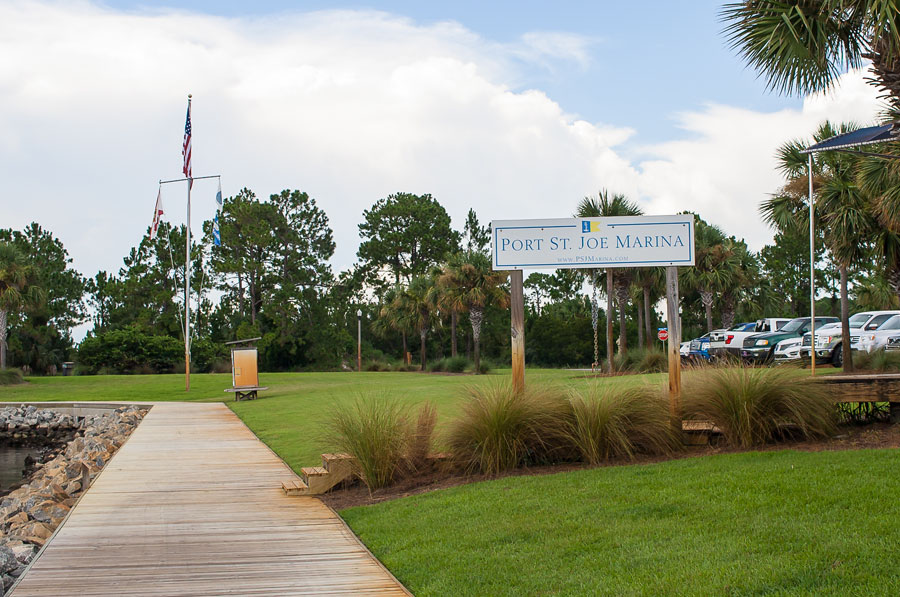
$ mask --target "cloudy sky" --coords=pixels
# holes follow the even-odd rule
[[[876,92],[863,82],[864,73],[847,73],[835,94],[805,98],[776,96],[727,47],[717,17],[720,3],[506,2],[170,2],[27,2],[0,0],[0,169],[4,190],[0,205],[0,227],[20,228],[35,220],[61,238],[83,274],[118,270],[123,256],[148,230],[159,179],[179,178],[187,93],[193,93],[194,175],[221,174],[226,196],[248,186],[262,197],[286,188],[306,190],[327,212],[337,240],[336,270],[354,263],[362,211],[391,192],[431,193],[445,205],[458,228],[472,206],[483,220],[570,216],[580,198],[606,188],[637,200],[650,215],[691,209],[758,249],[772,237],[755,212],[760,201],[782,182],[773,167],[774,148],[791,138],[808,135],[823,119],[868,123],[877,116]],[[193,196],[194,231],[213,213],[215,182],[197,181]],[[162,191],[168,220],[184,222],[185,188],[170,184]]]

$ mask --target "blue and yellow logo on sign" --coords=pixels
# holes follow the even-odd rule
[[[584,220],[582,223],[582,232],[584,233],[595,232],[599,232],[601,229],[601,222],[595,222]]]

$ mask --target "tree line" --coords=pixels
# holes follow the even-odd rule
[[[461,230],[454,229],[446,209],[433,196],[398,193],[378,200],[361,215],[358,261],[335,275],[329,262],[336,248],[327,215],[307,193],[289,189],[262,199],[247,188],[224,200],[220,216],[221,246],[213,246],[211,222],[203,223],[204,235],[192,243],[192,363],[200,371],[228,370],[227,341],[258,336],[263,370],[341,369],[355,367],[357,311],[362,311],[363,358],[367,362],[407,362],[423,371],[431,360],[464,355],[481,371],[483,358],[500,363],[509,362],[508,275],[490,269],[490,231],[470,208]],[[118,272],[101,271],[87,279],[71,267],[72,259],[58,238],[35,223],[23,230],[0,230],[0,324],[2,362],[38,373],[54,373],[64,361],[76,361],[81,372],[166,372],[183,366],[184,227],[163,222],[153,241],[147,232],[125,257]],[[755,254],[740,240],[696,216],[696,267],[682,269],[683,324],[686,336],[764,316],[802,315],[809,310],[809,252],[796,187],[804,181],[797,172],[780,192],[762,204],[763,216],[776,227],[776,241]],[[526,278],[526,358],[531,365],[584,366],[632,348],[658,348],[655,331],[662,319],[657,307],[664,294],[663,268],[615,268],[533,273]],[[852,291],[845,296],[848,306],[884,307],[898,304],[882,260],[876,258],[877,238],[834,244],[849,233],[837,227],[845,218],[824,218],[816,257],[821,314],[840,312],[842,279]],[[573,217],[640,215],[639,205],[624,196],[604,190],[573,205]],[[87,320],[92,328],[78,345],[73,341],[72,327]],[[825,178],[838,167],[823,163],[818,177],[823,190]],[[850,259],[843,258],[848,243],[861,252]]]
[[[353,362],[356,309],[363,312],[365,359],[404,359],[416,343],[421,367],[430,358],[460,352],[505,361],[509,358],[508,315],[504,310],[507,281],[484,268],[485,231],[472,210],[462,231],[453,231],[447,211],[432,196],[400,193],[381,199],[363,213],[357,264],[335,275],[328,264],[335,248],[327,216],[306,193],[287,190],[261,201],[247,188],[225,202],[221,218],[222,247],[210,246],[211,222],[204,223],[205,237],[192,247],[192,263],[200,283],[192,289],[196,313],[195,364],[214,370],[225,359],[224,341],[261,335],[262,366],[268,369],[339,368]],[[809,138],[786,143],[777,154],[787,182],[760,205],[761,217],[774,228],[774,242],[753,253],[743,241],[696,216],[696,267],[682,270],[682,315],[685,338],[763,316],[796,316],[810,312],[810,262],[815,265],[817,313],[841,316],[847,342],[847,314],[854,309],[898,307],[900,288],[900,181],[895,159],[847,154],[820,154],[812,174],[813,200],[821,219],[811,257],[804,204],[809,186],[802,147],[855,126],[826,123]],[[22,230],[0,229],[0,367],[9,364],[49,373],[76,356],[84,371],[168,370],[179,357],[183,318],[183,268],[171,258],[171,246],[184,246],[185,228],[165,224],[154,242],[147,235],[125,256],[119,272],[100,272],[87,279],[73,269],[67,250],[51,232],[34,223]],[[871,83],[884,91],[886,122],[900,118],[900,13],[893,4],[868,0],[777,3],[746,0],[727,4],[720,13],[731,45],[780,93],[810,93],[830,89],[844,69],[870,63]],[[651,347],[660,316],[654,307],[663,293],[660,271],[610,269],[531,274],[526,281],[526,360],[537,365],[575,365],[598,361],[634,345]],[[579,215],[620,215],[639,211],[625,196],[603,192],[573,206]],[[87,320],[93,327],[77,348],[72,339],[72,326]],[[900,158],[896,142],[870,148],[870,153]]]

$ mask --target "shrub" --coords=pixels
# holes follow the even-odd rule
[[[445,369],[447,372],[458,373],[464,372],[471,365],[465,356],[458,355],[458,356],[445,359]],[[483,368],[487,366],[483,358],[482,363]]]
[[[572,415],[567,427],[567,436],[584,461],[595,465],[612,458],[624,457],[632,458],[636,452],[653,453],[669,453],[674,450],[677,438],[670,421],[667,401],[659,390],[646,386],[621,389],[616,387],[595,385],[586,392],[573,390],[570,396]]]
[[[553,367],[560,367],[578,363],[591,362],[593,353],[593,334],[590,315],[590,307],[582,302],[573,300],[568,300],[546,305],[540,315],[528,317],[526,322],[527,354],[528,362]]]
[[[475,371],[474,363],[467,361],[466,369],[478,374],[488,374],[492,370],[492,366],[486,359],[482,358],[479,370]]]
[[[191,368],[203,373],[216,372],[216,369],[221,362],[230,360],[228,347],[221,343],[215,342],[207,338],[199,338],[192,341],[191,346]],[[230,361],[228,370],[230,371]]]
[[[668,357],[664,352],[652,349],[644,350],[636,369],[642,373],[650,373],[663,372],[668,370]]]
[[[683,406],[685,418],[711,421],[720,429],[728,443],[745,448],[774,440],[786,431],[792,431],[805,438],[824,437],[832,433],[835,425],[835,407],[825,386],[806,377],[801,377],[789,370],[738,367],[730,368],[699,370],[693,373],[685,384]]]
[[[615,354],[613,358],[617,372],[635,372],[642,356],[641,351],[631,350],[627,352]]]
[[[400,403],[381,397],[360,397],[351,403],[338,406],[333,411],[328,429],[333,444],[340,450],[353,456],[355,472],[363,481],[370,491],[387,486],[407,468],[407,453],[411,439],[411,425],[405,410]]]
[[[863,351],[859,352],[854,355],[854,367],[861,370],[869,370],[879,372],[900,372],[900,352],[889,352],[882,349],[868,353]]]
[[[83,371],[94,374],[103,371],[118,373],[153,372],[158,373],[170,371],[180,362],[183,369],[184,343],[173,337],[151,335],[134,328],[124,328],[85,338],[78,349],[78,359]]]
[[[469,400],[463,403],[460,414],[450,425],[448,442],[454,458],[468,470],[479,470],[486,474],[493,475],[530,462],[535,462],[547,457],[562,446],[568,412],[568,404],[563,395],[557,391],[532,386],[520,393],[515,393],[509,385],[468,388]]]
[[[363,368],[366,371],[372,372],[389,371],[391,370],[391,364],[385,361],[375,360],[371,360],[364,364]]]
[[[458,356],[454,357],[446,357],[432,363],[429,367],[429,371],[436,372],[443,372],[460,373],[464,372],[468,369],[475,367],[465,356]],[[489,368],[483,360],[482,369],[489,371]]]
[[[230,360],[224,359],[219,359],[212,362],[210,370],[211,373],[231,373],[232,369],[232,365]]]
[[[9,368],[0,370],[0,386],[5,385],[15,385],[23,382],[23,374],[21,370],[17,368]]]
[[[666,371],[668,366],[667,356],[665,352],[651,348],[649,349],[634,349],[630,350],[624,354],[615,354],[614,359],[617,372],[648,373],[652,373]],[[608,361],[604,365],[604,370],[608,370]]]

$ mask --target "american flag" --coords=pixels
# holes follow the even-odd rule
[[[183,151],[182,151],[184,160],[183,167],[183,173],[188,179],[192,178],[191,161],[191,105],[189,99],[185,128],[183,144]]]

